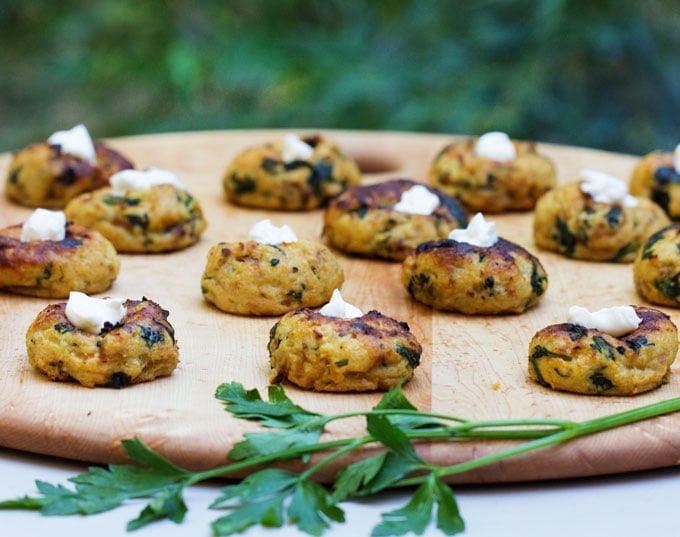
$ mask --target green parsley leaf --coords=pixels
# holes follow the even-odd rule
[[[324,487],[317,483],[306,480],[299,480],[288,510],[288,516],[298,527],[302,531],[315,536],[320,536],[329,525],[329,520],[344,522],[344,512],[335,503]]]
[[[288,471],[276,469],[264,469],[250,475],[237,484],[227,486],[221,489],[221,495],[212,503],[211,508],[227,507],[231,509],[231,513],[220,518],[213,522],[212,527],[216,536],[225,536],[241,532],[254,525],[259,524],[266,527],[281,527],[284,521],[284,501],[293,493],[299,475]],[[235,506],[231,506],[230,502],[234,499],[238,500]]]
[[[211,525],[214,535],[221,537],[232,535],[236,533],[240,533],[255,525],[260,525],[264,527],[273,527],[278,528],[282,526],[284,521],[283,510],[283,503],[286,498],[285,494],[276,496],[266,497],[257,502],[249,503],[245,504],[234,510],[228,515],[221,517],[214,521]]]
[[[263,426],[273,428],[286,428],[318,418],[319,414],[307,411],[296,405],[289,399],[282,388],[277,385],[270,386],[268,392],[269,402],[263,401],[257,389],[245,390],[239,382],[221,384],[217,389],[215,397],[226,403],[225,408],[238,418],[258,421]]]
[[[378,409],[389,409],[400,410],[417,411],[417,409],[408,399],[403,392],[401,385],[398,385],[384,393],[378,404],[373,408]],[[407,430],[425,427],[441,427],[440,423],[425,415],[403,414],[395,414],[388,417],[388,420],[402,430]]]
[[[461,516],[456,500],[450,487],[446,484],[437,479],[434,484],[437,503],[438,503],[437,520],[437,527],[443,531],[447,535],[453,535],[465,531],[465,524]]]
[[[301,429],[292,429],[281,431],[270,431],[247,433],[243,435],[245,440],[235,444],[228,454],[229,459],[236,461],[267,455],[300,447],[314,445],[318,443],[322,430],[318,428],[309,430]],[[296,453],[291,453],[292,458],[299,455]]]
[[[236,460],[218,468],[193,473],[177,466],[136,439],[123,440],[123,445],[134,464],[111,465],[107,468],[93,467],[69,480],[76,488],[36,481],[40,497],[26,497],[0,502],[0,509],[19,509],[34,510],[46,515],[92,514],[112,510],[130,498],[151,498],[138,517],[127,524],[130,531],[158,520],[183,521],[187,510],[182,494],[185,487],[214,478],[253,472],[238,484],[225,487],[210,508],[230,511],[212,524],[213,532],[219,537],[241,532],[252,526],[279,527],[286,521],[295,523],[302,532],[320,536],[334,522],[342,522],[345,515],[337,503],[348,498],[367,496],[390,487],[418,486],[406,506],[382,515],[382,521],[372,530],[375,536],[403,535],[410,532],[420,534],[436,520],[436,525],[444,534],[452,535],[465,530],[453,493],[444,478],[536,450],[559,445],[572,439],[680,411],[680,397],[581,422],[551,419],[513,419],[476,422],[415,409],[398,387],[387,392],[376,407],[369,410],[320,416],[293,404],[278,385],[269,389],[269,402],[263,402],[256,390],[245,391],[239,383],[223,384],[218,390],[218,397],[227,403],[225,408],[240,418],[258,421],[263,425],[278,429],[246,434],[244,441],[236,445],[230,454]],[[418,456],[412,441],[419,440],[455,441],[462,437],[467,438],[529,440],[489,454],[448,466],[427,463]],[[313,479],[320,470],[344,461],[366,445],[379,443],[385,450],[344,467],[337,475],[332,494]],[[325,425],[331,421],[359,417],[366,418],[368,434],[358,436],[321,441]],[[304,466],[300,473],[266,467],[270,464],[298,458]],[[311,453],[319,454],[311,465]]]
[[[371,534],[372,537],[383,537],[404,535],[410,532],[421,535],[429,524],[432,516],[432,512],[436,497],[433,491],[433,481],[431,473],[425,482],[417,488],[410,501],[404,506],[398,509],[385,513],[381,515],[382,522],[374,528]]]
[[[339,471],[335,481],[333,496],[336,501],[342,501],[352,496],[356,496],[365,493],[367,485],[374,479],[384,465],[389,452],[384,452],[376,455],[366,458],[343,468]]]
[[[143,509],[138,518],[131,521],[127,524],[127,530],[129,531],[138,529],[154,521],[167,518],[178,524],[182,522],[187,511],[187,508],[182,496],[183,486],[177,485],[171,485],[162,491]]]
[[[393,486],[410,474],[417,470],[423,468],[424,464],[411,458],[404,458],[392,452],[388,452],[383,464],[379,471],[369,483],[364,491],[357,491],[363,495],[375,493]]]
[[[387,417],[380,415],[369,415],[366,419],[367,427],[368,431],[375,439],[406,460],[422,462],[415,450],[407,435],[401,430],[390,422]]]

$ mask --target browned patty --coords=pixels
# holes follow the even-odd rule
[[[410,214],[394,210],[394,206],[400,199],[403,193],[419,183],[409,179],[395,179],[371,185],[350,187],[334,198],[330,200],[324,214],[324,233],[330,245],[338,249],[352,254],[396,260],[402,260],[422,242],[446,238],[451,230],[467,226],[467,213],[458,201],[435,188],[425,186],[431,192],[439,197],[440,204],[431,215]]]
[[[68,220],[98,231],[112,242],[117,251],[123,253],[151,253],[178,250],[194,244],[207,226],[199,201],[185,190],[170,184],[159,184],[147,190],[140,190],[121,195],[114,194],[111,188],[105,187],[92,192],[84,193],[70,201],[64,211]]]
[[[361,173],[355,161],[334,142],[319,135],[302,137],[303,141],[315,149],[310,159],[287,162],[282,161],[283,141],[279,140],[248,148],[237,155],[229,165],[223,177],[223,187],[230,202],[244,206],[278,210],[310,210],[323,206],[331,198],[348,186],[358,184],[361,179]]]
[[[419,365],[422,348],[406,323],[397,321],[376,311],[371,311],[358,318],[346,319],[326,316],[308,308],[302,308],[286,314],[272,327],[268,346],[271,369],[271,382],[278,382],[284,379],[303,388],[319,391],[340,392],[385,390],[411,379],[415,368]]]
[[[201,280],[201,288],[204,298],[222,311],[244,315],[280,315],[298,308],[321,306],[331,298],[334,289],[340,288],[344,280],[344,270],[336,257],[330,249],[319,242],[302,239],[295,242],[272,245],[251,241],[216,244],[209,250],[204,271]]]
[[[537,332],[532,339],[528,348],[530,378],[542,385],[553,389],[585,394],[612,395],[632,395],[655,389],[669,380],[671,367],[678,351],[678,336],[676,327],[667,314],[657,310],[640,306],[634,306],[636,313],[642,320],[637,329],[622,337],[616,337],[599,330],[570,323],[563,323],[549,326]]]
[[[643,242],[652,234],[670,223],[662,208],[647,198],[637,198],[639,204],[633,207],[597,202],[589,195],[581,191],[580,182],[572,182],[554,188],[539,199],[534,212],[533,232],[536,245],[540,248],[558,253],[571,258],[598,261],[621,262],[632,262]]]
[[[496,213],[510,211],[532,210],[537,199],[556,184],[555,166],[549,158],[537,153],[535,142],[512,140],[517,156],[513,161],[499,162],[477,156],[475,152],[476,138],[468,138],[452,143],[444,147],[434,159],[429,172],[429,183],[448,194],[457,197],[470,212]]]
[[[647,198],[658,204],[672,220],[680,220],[680,173],[675,169],[673,152],[654,151],[643,157],[634,168],[631,175],[629,189],[631,194]]]
[[[50,304],[38,314],[27,330],[26,341],[29,363],[46,374],[51,380],[62,381],[74,380],[87,387],[102,386],[120,388],[128,385],[152,380],[157,377],[171,374],[179,362],[179,351],[173,327],[168,321],[169,312],[161,308],[157,303],[145,298],[141,300],[125,300],[126,312],[122,320],[114,326],[107,326],[96,335],[76,327],[68,320],[65,313],[66,303]]]
[[[633,265],[633,280],[638,294],[648,301],[657,304],[676,307],[680,307],[680,224],[671,224],[650,236],[638,252]]]
[[[133,164],[121,154],[99,141],[94,141],[97,163],[93,165],[85,160],[69,154],[62,154],[59,146],[43,142],[30,145],[14,154],[9,167],[5,188],[6,197],[24,206],[60,209],[64,207],[71,199],[82,193],[108,185],[110,176],[121,170],[133,168]]]
[[[536,304],[544,295],[548,285],[548,278],[544,268],[538,259],[522,247],[499,237],[497,243],[488,248],[448,239],[423,243],[403,261],[401,282],[415,300],[439,310],[457,311],[466,314],[484,314],[521,313]]]
[[[57,298],[69,296],[70,291],[79,291],[89,294],[102,292],[109,288],[118,275],[120,268],[120,261],[114,246],[98,232],[67,222],[65,238],[60,241],[44,240],[21,242],[22,225],[16,225],[0,230],[0,289],[20,294],[41,297]]]

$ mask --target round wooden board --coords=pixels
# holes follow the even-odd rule
[[[96,463],[122,462],[126,459],[119,440],[136,436],[176,463],[194,470],[224,465],[226,453],[254,424],[232,418],[213,394],[221,382],[236,381],[265,395],[269,372],[267,348],[268,333],[276,318],[255,318],[230,315],[217,310],[202,300],[200,281],[208,249],[219,241],[244,240],[252,223],[270,217],[275,225],[290,224],[300,237],[321,240],[322,211],[290,213],[242,209],[226,203],[220,182],[229,160],[243,148],[282,136],[281,131],[220,131],[131,137],[108,140],[111,145],[132,159],[139,168],[154,166],[173,170],[200,201],[210,224],[197,245],[183,251],[159,255],[123,255],[120,275],[106,295],[132,298],[149,297],[168,309],[180,345],[181,363],[172,376],[119,390],[101,388],[88,389],[74,383],[52,382],[27,364],[24,339],[26,330],[35,315],[51,301],[0,293],[0,446]],[[677,364],[670,383],[653,392],[632,397],[581,396],[548,390],[527,379],[527,347],[532,335],[543,326],[564,321],[567,307],[576,303],[593,310],[614,305],[642,303],[633,288],[631,265],[578,262],[535,249],[530,212],[489,217],[497,222],[499,235],[522,245],[540,258],[549,276],[549,291],[539,305],[523,315],[470,317],[433,311],[411,300],[400,282],[400,264],[339,256],[345,270],[344,298],[364,310],[375,309],[408,323],[424,347],[422,363],[403,391],[416,406],[471,419],[547,417],[584,420],[680,396],[680,377]],[[625,472],[676,465],[680,463],[680,415],[670,415],[539,451],[456,477],[455,481],[476,483],[550,479]],[[401,177],[424,181],[431,159],[453,136],[387,132],[324,131],[358,160],[367,183]],[[538,149],[555,160],[561,182],[575,180],[580,168],[594,168],[626,179],[636,161],[635,157],[579,148],[541,144]],[[372,407],[381,394],[329,394],[306,392],[287,385],[288,396],[306,408],[329,413]],[[465,441],[457,443],[419,445],[420,454],[436,463],[452,464],[508,447],[508,442]],[[0,201],[0,227],[22,222],[32,210],[11,204],[2,194]],[[328,435],[360,434],[363,426],[358,422],[334,427]],[[0,155],[0,175],[4,184],[10,156]],[[680,311],[665,309],[678,324]]]

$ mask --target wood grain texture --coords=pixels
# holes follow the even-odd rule
[[[24,340],[28,325],[49,300],[0,293],[0,446],[96,463],[122,462],[125,458],[119,440],[137,436],[176,463],[194,470],[223,465],[226,453],[245,431],[257,429],[253,424],[233,419],[213,396],[218,384],[232,380],[265,393],[269,372],[267,350],[268,333],[276,318],[251,318],[224,314],[203,301],[199,285],[208,249],[219,241],[244,240],[252,223],[268,217],[277,225],[290,224],[300,237],[321,240],[322,212],[280,213],[238,208],[226,202],[221,185],[222,174],[231,158],[243,148],[281,136],[279,131],[221,131],[118,138],[108,142],[142,168],[153,166],[173,170],[200,201],[209,223],[199,243],[178,253],[122,256],[121,274],[106,295],[132,298],[149,297],[168,309],[180,346],[181,364],[171,377],[121,389],[88,389],[72,383],[54,383],[28,366]],[[412,301],[400,283],[400,264],[339,256],[345,270],[344,298],[365,310],[374,309],[408,323],[424,347],[423,360],[404,392],[419,408],[454,414],[468,419],[549,417],[582,420],[680,396],[680,377],[676,363],[670,383],[652,392],[632,397],[595,397],[553,392],[530,381],[527,376],[527,347],[534,333],[548,324],[564,321],[567,307],[576,303],[594,310],[612,305],[644,303],[634,292],[631,265],[579,262],[538,250],[532,242],[532,213],[493,216],[500,235],[527,248],[540,258],[549,276],[549,289],[539,305],[522,315],[469,317],[435,311]],[[680,463],[680,415],[671,415],[575,441],[455,477],[456,482],[486,483],[597,475],[676,465]],[[424,181],[429,162],[453,136],[430,134],[324,131],[359,161],[367,183],[398,177]],[[579,169],[587,167],[628,178],[636,157],[571,147],[539,144],[539,150],[554,159],[561,182],[576,180]],[[325,394],[306,392],[287,385],[288,394],[301,405],[323,413],[369,407],[376,403],[381,394]],[[451,464],[500,449],[511,443],[468,442],[419,445],[422,455],[439,463]],[[22,222],[32,211],[12,204],[0,196],[0,227]],[[361,433],[360,422],[333,427],[329,436]],[[10,156],[1,155],[0,174],[4,181]],[[660,307],[679,324],[680,311]]]

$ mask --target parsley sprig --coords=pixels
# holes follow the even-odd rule
[[[269,386],[267,401],[263,400],[257,390],[246,390],[240,383],[220,384],[215,397],[224,403],[226,410],[238,418],[258,422],[264,429],[248,433],[228,452],[229,464],[208,471],[192,472],[179,467],[152,450],[137,438],[122,440],[123,446],[133,463],[96,467],[69,479],[74,488],[35,481],[40,496],[1,501],[0,509],[36,510],[45,515],[89,515],[112,510],[128,500],[143,498],[150,500],[137,517],[127,523],[127,530],[136,530],[163,518],[181,524],[188,509],[182,496],[187,487],[206,480],[248,474],[242,481],[224,486],[210,507],[223,514],[212,523],[213,534],[219,537],[242,532],[254,525],[277,528],[291,521],[302,531],[315,536],[322,535],[332,524],[345,521],[340,503],[349,499],[369,496],[389,488],[409,486],[415,491],[406,505],[381,515],[381,522],[373,528],[372,535],[378,537],[423,533],[431,523],[447,536],[459,533],[466,529],[447,477],[494,463],[520,454],[680,410],[680,397],[611,415],[580,422],[552,419],[523,419],[475,421],[419,410],[413,406],[399,386],[386,392],[377,405],[370,410],[327,415],[310,412],[293,403],[280,386]],[[505,440],[525,440],[491,454],[449,466],[434,465],[421,458],[416,449],[417,442],[461,441],[466,439]],[[322,435],[331,421],[364,418],[366,435],[324,441]],[[320,471],[338,463],[342,466],[331,487],[322,486],[315,478]],[[349,455],[368,446],[382,446],[376,453],[344,466]],[[295,472],[272,464],[292,460],[300,461],[303,470]]]

